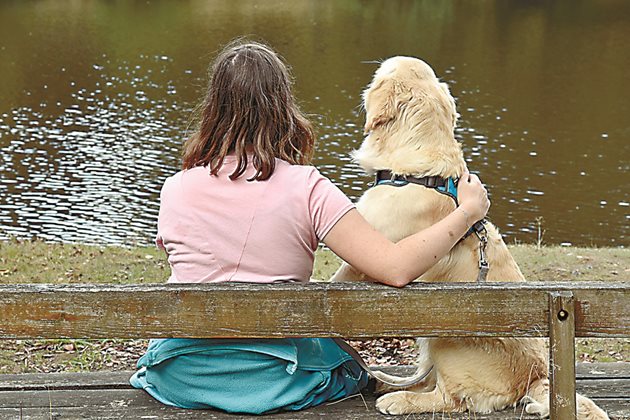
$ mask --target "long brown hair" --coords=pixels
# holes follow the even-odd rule
[[[275,169],[275,157],[293,164],[309,164],[314,151],[315,137],[312,125],[299,109],[291,92],[292,80],[288,69],[279,56],[269,47],[261,43],[236,41],[230,44],[219,53],[211,67],[211,76],[206,96],[201,108],[198,130],[184,145],[183,168],[188,169],[199,166],[209,166],[211,175],[217,175],[227,154],[234,153],[237,159],[237,165],[230,177],[233,181],[244,173],[248,164],[248,151],[251,155],[256,172],[250,180],[267,180]]]

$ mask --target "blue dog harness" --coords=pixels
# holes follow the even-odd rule
[[[402,187],[411,183],[433,189],[438,192],[448,196],[454,200],[456,206],[458,206],[457,191],[457,185],[460,178],[444,178],[437,176],[416,177],[404,175],[397,175],[389,170],[380,170],[376,172],[373,187],[383,185],[387,185],[397,187]],[[480,241],[479,275],[477,281],[484,282],[490,267],[485,257],[485,250],[487,242],[485,223],[485,218],[474,223],[466,233],[459,241],[462,241],[474,233]]]
[[[405,175],[397,175],[388,170],[378,170],[376,174],[373,186],[386,185],[401,187],[412,183],[433,189],[440,193],[448,196],[454,200],[456,206],[458,206],[457,191],[457,185],[460,178],[444,178],[437,176],[414,177]],[[473,224],[472,226],[462,239],[464,239],[473,233],[479,234],[485,231],[485,220],[482,219]]]
[[[438,192],[447,195],[453,199],[458,206],[457,193],[457,184],[459,180],[458,178],[443,178],[438,176],[412,177],[404,175],[396,175],[388,170],[380,170],[376,172],[375,181],[373,186],[384,185],[389,185],[399,187],[407,185],[411,183],[434,189]]]

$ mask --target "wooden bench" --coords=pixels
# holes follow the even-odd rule
[[[239,337],[256,338],[293,336],[354,338],[436,336],[550,337],[552,397],[552,418],[563,420],[572,418],[576,378],[574,337],[630,337],[630,283],[582,283],[559,283],[417,284],[401,289],[362,283],[349,283],[293,285],[255,285],[247,284],[119,286],[73,285],[0,285],[0,339],[211,337]],[[131,389],[127,382],[130,372],[99,372],[93,373],[0,375],[0,419],[150,418],[161,419],[198,418],[239,418],[214,411],[190,411],[161,406],[142,391]],[[630,368],[628,363],[577,365],[577,390],[593,399],[615,419],[630,418]],[[296,413],[282,413],[271,416],[279,418],[309,418],[334,416],[340,419],[387,418],[374,411],[374,396],[366,395],[366,404],[358,397]],[[530,418],[519,407],[487,416],[466,413],[462,415],[411,416],[415,418]]]

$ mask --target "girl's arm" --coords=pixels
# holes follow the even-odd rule
[[[458,197],[460,204],[454,211],[437,223],[396,243],[392,242],[370,225],[357,210],[353,209],[347,213],[336,223],[323,240],[326,245],[341,258],[358,270],[379,282],[396,287],[404,286],[423,274],[449,252],[452,248],[468,230],[472,224],[485,217],[490,205],[485,188],[476,175],[464,173],[458,186]]]

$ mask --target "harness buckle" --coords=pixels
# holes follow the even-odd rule
[[[407,178],[406,175],[397,175],[393,173],[391,173],[390,181],[393,182],[401,182],[399,181],[407,182]]]

